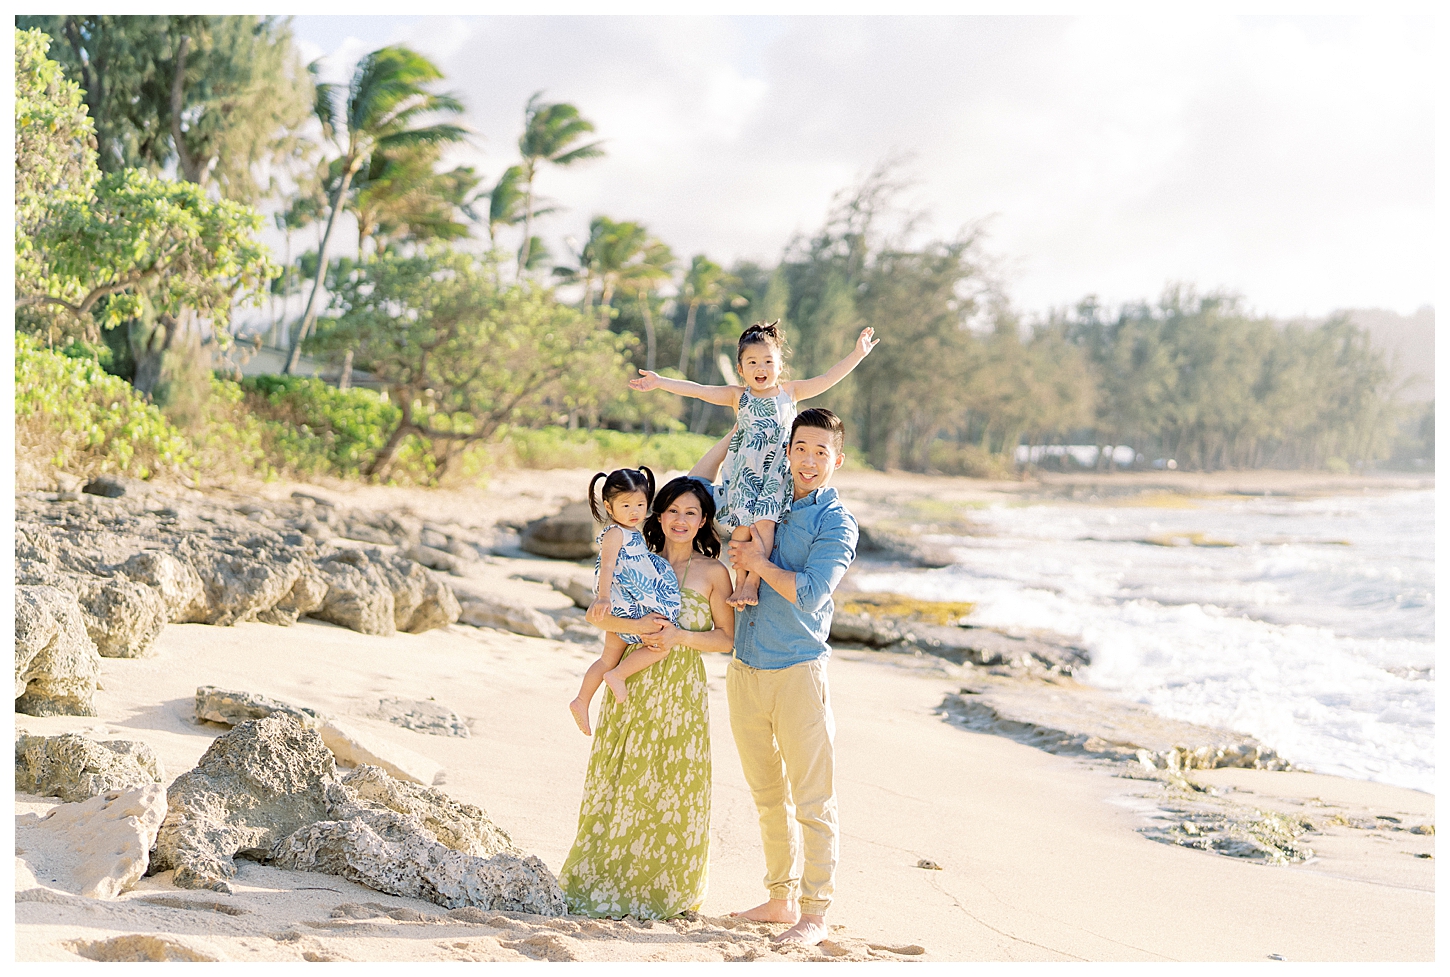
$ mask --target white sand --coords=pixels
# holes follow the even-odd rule
[[[804,960],[830,957],[937,961],[1116,960],[1433,960],[1433,860],[1433,837],[1351,829],[1308,837],[1320,858],[1298,867],[1272,867],[1157,843],[1143,838],[1145,783],[1113,776],[1111,768],[948,726],[932,710],[962,683],[958,667],[876,653],[843,651],[831,661],[842,835],[832,941],[816,949],[773,950],[764,925],[734,924],[725,915],[761,901],[763,864],[754,812],[729,733],[723,687],[724,657],[707,657],[714,766],[710,890],[698,920],[643,924],[489,914],[476,923],[449,918],[431,904],[381,895],[335,877],[277,870],[241,861],[236,896],[175,889],[168,873],[147,879],[115,903],[64,897],[16,905],[17,961],[156,958],[250,960]],[[49,733],[100,726],[155,747],[170,778],[190,768],[223,727],[192,723],[192,699],[198,684],[255,692],[322,710],[443,764],[446,792],[485,809],[519,844],[558,871],[572,841],[589,748],[564,709],[593,653],[588,647],[466,627],[381,639],[306,620],[293,627],[170,625],[148,659],[104,661],[98,718],[16,716],[18,729]],[[1297,811],[1318,802],[1359,815],[1433,819],[1433,798],[1413,791],[1312,775],[1227,770],[1200,775],[1268,808]],[[369,716],[383,696],[438,700],[466,718],[473,734],[467,739],[424,735]],[[524,473],[487,491],[419,497],[429,504],[489,505],[515,519],[531,512],[501,503],[498,494],[532,486],[535,508],[580,493],[569,473]],[[494,585],[553,609],[568,602],[544,586],[505,579],[517,566],[503,560],[482,572]],[[16,813],[47,810],[56,800],[20,795]],[[930,858],[942,871],[915,867]]]

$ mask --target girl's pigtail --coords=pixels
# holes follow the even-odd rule
[[[609,478],[608,473],[599,472],[594,475],[589,484],[588,501],[591,513],[596,522],[606,525],[609,521],[607,514],[603,512],[601,502],[596,500],[595,487],[599,480]]]
[[[638,470],[644,475],[646,484],[645,490],[647,505],[652,505],[656,486],[655,479],[651,470],[647,467],[641,465]]]

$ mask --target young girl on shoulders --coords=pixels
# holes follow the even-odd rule
[[[668,650],[650,650],[640,646],[641,636],[661,630],[666,623],[677,624],[681,609],[681,595],[674,571],[664,558],[648,550],[640,527],[649,513],[655,487],[653,473],[642,465],[640,469],[620,469],[608,474],[598,472],[589,484],[589,504],[596,521],[607,524],[599,538],[600,552],[596,568],[596,598],[585,617],[607,632],[602,654],[587,670],[578,695],[568,706],[582,732],[589,734],[589,705],[601,682],[607,684],[619,702],[628,698],[625,679],[664,658]],[[613,627],[629,627],[634,633],[617,633]],[[602,478],[604,484],[596,499],[596,486]],[[634,646],[627,659],[623,657],[628,646]]]
[[[852,352],[821,376],[795,381],[781,379],[787,347],[777,322],[752,324],[739,338],[736,364],[745,385],[709,385],[663,377],[645,369],[629,384],[638,391],[661,390],[736,409],[737,423],[722,469],[720,521],[731,529],[732,540],[745,540],[757,533],[767,555],[772,551],[775,527],[787,502],[790,484],[787,441],[799,402],[822,394],[846,377],[876,346],[872,328],[863,329]],[[752,573],[739,580],[728,602],[735,608],[758,603],[759,577]]]

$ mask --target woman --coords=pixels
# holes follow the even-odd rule
[[[627,678],[628,697],[623,703],[604,695],[591,751],[576,840],[558,876],[569,910],[574,914],[599,917],[665,918],[700,907],[707,883],[711,767],[705,671],[699,654],[732,652],[734,613],[726,601],[733,589],[729,570],[716,558],[721,546],[713,528],[715,505],[708,488],[689,476],[674,479],[659,490],[643,530],[648,548],[663,555],[676,573],[682,596],[681,628],[665,622],[664,629],[646,637],[645,645],[671,649],[665,659]],[[590,621],[606,630],[639,630],[640,621],[596,615]]]

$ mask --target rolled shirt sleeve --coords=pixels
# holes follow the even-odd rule
[[[804,611],[814,614],[823,609],[854,559],[858,541],[859,531],[855,519],[844,508],[836,507],[825,512],[817,531],[804,569],[796,573],[796,604]]]

